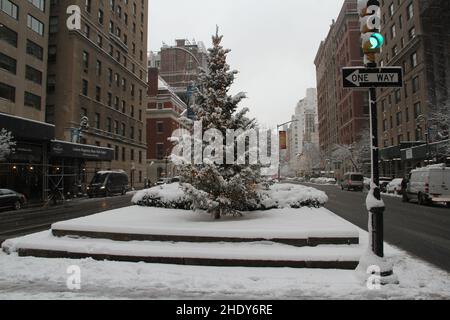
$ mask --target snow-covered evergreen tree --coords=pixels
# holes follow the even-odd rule
[[[238,214],[242,211],[256,209],[258,202],[259,186],[262,181],[259,165],[252,165],[247,161],[245,165],[231,164],[226,161],[227,148],[226,143],[227,129],[247,131],[256,127],[255,121],[246,117],[248,108],[238,112],[238,105],[245,97],[244,92],[233,96],[228,93],[238,71],[232,71],[226,61],[229,51],[221,46],[222,36],[219,36],[217,29],[216,35],[212,37],[213,47],[209,49],[208,64],[208,70],[201,73],[198,84],[197,101],[193,109],[199,122],[201,122],[203,135],[208,129],[217,129],[222,135],[225,141],[219,141],[223,148],[222,153],[216,156],[224,158],[220,163],[204,160],[202,164],[185,163],[179,167],[184,182],[183,187],[186,193],[191,199],[193,203],[193,209],[205,210],[213,214],[215,219],[220,219],[222,215]],[[246,157],[250,153],[250,146],[247,140],[246,145]],[[203,150],[208,147],[208,143],[202,142]],[[243,135],[237,137],[235,141],[243,139]],[[238,155],[233,151],[236,160]]]
[[[8,156],[12,151],[12,149],[16,144],[11,133],[5,129],[3,127],[0,133],[0,161],[4,161],[7,155]]]

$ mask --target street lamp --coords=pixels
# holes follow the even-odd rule
[[[278,125],[277,126],[277,130],[278,134],[280,133],[279,129],[287,125],[295,122],[299,122],[299,120],[291,120],[291,121]],[[279,155],[278,172],[278,179],[280,182],[281,178],[281,153],[279,149]]]
[[[430,138],[430,129],[428,125],[427,118],[422,114],[416,118],[416,123],[418,123],[418,124],[422,122],[424,123],[424,127],[426,142],[426,159],[429,165],[430,161],[430,150],[429,146]]]

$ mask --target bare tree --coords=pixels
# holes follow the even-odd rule
[[[333,160],[337,161],[344,162],[350,161],[355,171],[362,171],[365,163],[370,160],[371,136],[369,128],[365,127],[360,133],[357,140],[353,143],[349,145],[345,144],[336,144],[333,151],[332,156]]]

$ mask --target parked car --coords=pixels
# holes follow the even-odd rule
[[[434,165],[414,170],[411,172],[407,189],[406,200],[408,201],[413,200],[417,200],[420,205],[426,205],[434,203],[446,203],[449,208],[450,206],[450,168],[443,165]]]
[[[175,177],[171,178],[160,178],[156,183],[157,186],[162,185],[174,183],[177,183],[181,181],[181,178],[179,177]]]
[[[9,209],[20,210],[26,202],[26,197],[22,194],[9,189],[0,189],[0,210],[5,210]]]
[[[393,178],[385,177],[380,177],[380,189],[382,193],[386,193],[387,192],[387,188],[388,184],[392,182],[393,180]]]
[[[125,195],[130,189],[128,175],[123,171],[101,171],[96,173],[87,189],[87,193],[90,198],[98,196],[111,196],[117,194]]]
[[[390,182],[387,186],[386,189],[386,193],[389,193],[399,195],[401,194],[402,189],[401,185],[403,180],[402,178],[398,179],[395,179]]]
[[[341,189],[351,191],[349,190],[363,191],[364,189],[364,178],[363,174],[359,173],[346,173],[343,178],[343,180],[341,184]]]

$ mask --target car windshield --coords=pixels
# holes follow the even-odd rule
[[[104,183],[108,175],[109,174],[96,174],[92,180],[91,184],[99,184]]]
[[[360,175],[352,175],[351,178],[352,181],[363,181],[364,177]]]

